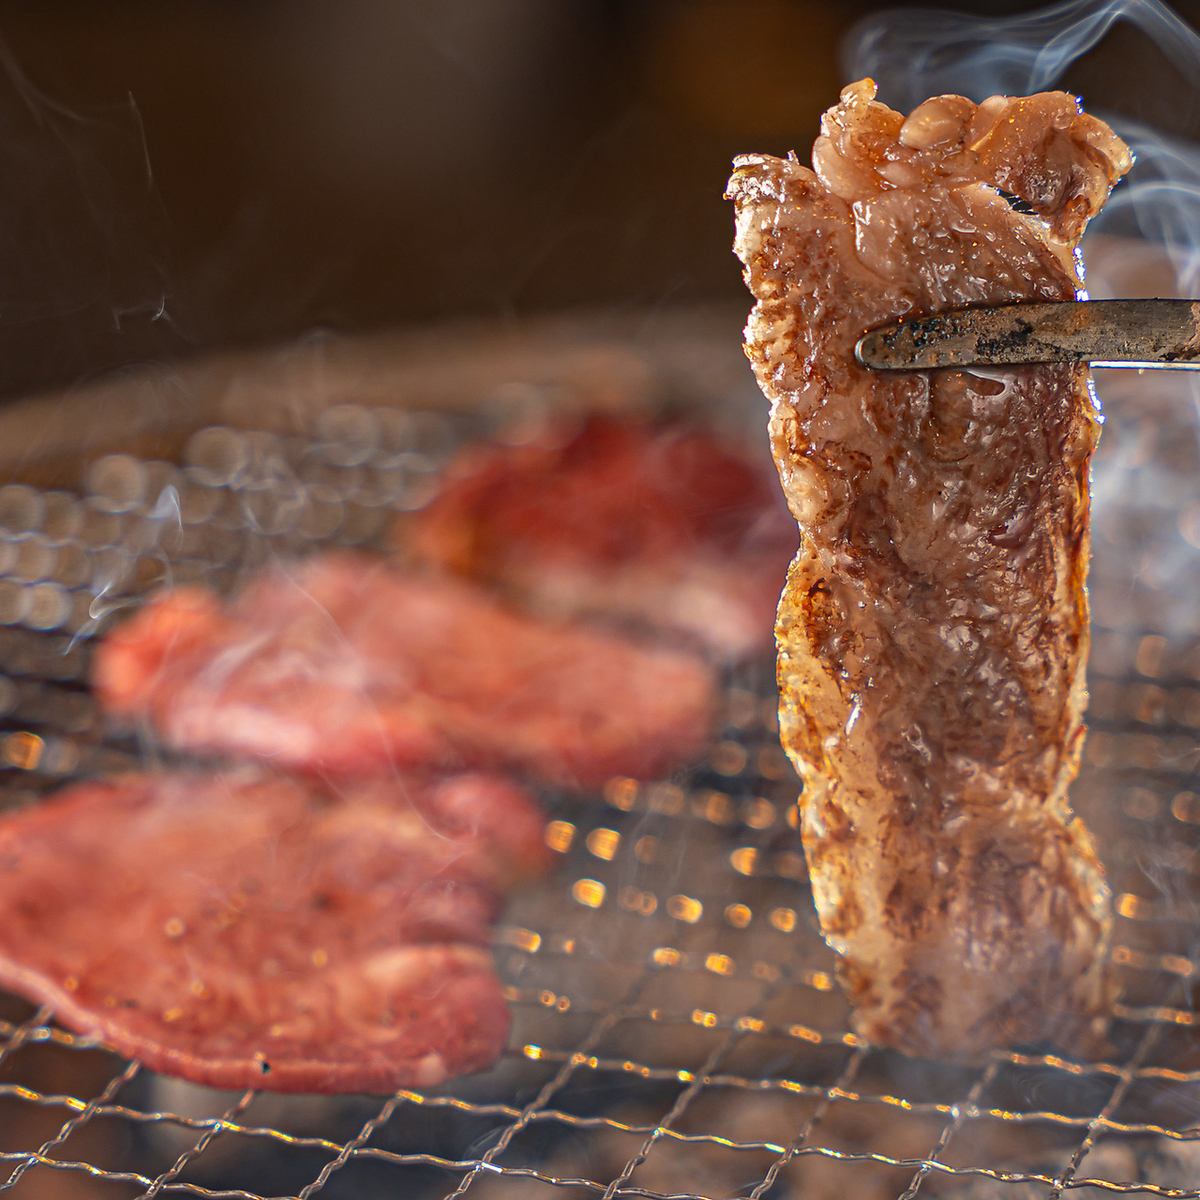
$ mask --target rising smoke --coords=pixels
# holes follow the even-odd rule
[[[879,85],[882,101],[906,111],[932,95],[957,92],[977,101],[994,94],[1024,94],[1059,87],[1070,66],[1094,48],[1121,22],[1139,29],[1184,81],[1200,79],[1200,35],[1159,0],[1069,0],[1020,16],[996,18],[928,9],[895,8],[872,16],[852,29],[843,49],[844,76],[849,79],[871,76]],[[1082,97],[1089,111],[1109,122],[1134,150],[1136,165],[1129,178],[1120,185],[1094,227],[1096,232],[1144,238],[1163,245],[1173,266],[1178,295],[1197,295],[1200,281],[1200,146],[1174,139],[1122,113],[1106,111],[1102,95]],[[1119,282],[1099,271],[1089,281],[1094,295],[1102,295]],[[1144,92],[1167,88],[1167,79],[1145,79]],[[1131,281],[1121,278],[1127,293]]]
[[[879,83],[884,100],[896,107],[910,109],[930,95],[951,92],[980,100],[992,94],[1024,94],[1056,87],[1067,67],[1098,45],[1118,22],[1126,21],[1139,28],[1186,77],[1193,77],[1200,62],[1200,37],[1160,0],[1066,0],[1062,3],[1019,16],[994,18],[928,9],[901,8],[876,14],[854,28],[844,46],[843,61],[851,76],[869,75]]]

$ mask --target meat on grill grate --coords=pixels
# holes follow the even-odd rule
[[[870,80],[850,85],[824,119],[810,170],[795,159],[739,157],[729,190],[737,209],[737,250],[756,301],[746,332],[746,350],[772,406],[770,436],[790,507],[801,528],[803,546],[791,569],[777,620],[782,737],[804,780],[803,825],[816,905],[867,1037],[913,1051],[979,1055],[990,1047],[1054,1036],[1105,1004],[1104,961],[1110,920],[1107,890],[1087,832],[1068,809],[1066,793],[1081,754],[1087,631],[1088,471],[1100,424],[1084,367],[1048,366],[1003,371],[873,374],[857,366],[852,349],[863,330],[907,316],[971,303],[1074,298],[1079,282],[1072,253],[1084,226],[1131,163],[1125,144],[1063,92],[974,104],[955,95],[927,100],[907,118],[876,101]],[[1034,212],[1015,210],[1005,192]]]
[[[604,632],[543,623],[513,614],[480,592],[454,580],[407,576],[368,556],[331,552],[256,576],[228,605],[201,587],[163,593],[105,640],[97,654],[95,681],[102,704],[119,717],[146,719],[170,744],[182,748],[258,757],[291,768],[350,778],[402,766],[504,765],[567,785],[595,785],[614,775],[653,777],[699,752],[710,734],[716,685],[709,667],[691,654],[643,646]]]
[[[0,821],[0,984],[54,1009],[61,1022],[157,1069],[209,1086],[310,1092],[391,1091],[403,1086],[426,1086],[491,1065],[503,1048],[510,1019],[487,947],[505,881],[543,869],[546,857],[538,808],[520,787],[478,774],[431,781],[401,777],[348,786],[338,794],[245,767],[224,774],[142,774],[82,785]]]
[[[557,429],[532,444],[473,448],[463,452],[431,505],[397,524],[401,548],[444,570],[501,585],[537,610],[559,614],[613,616],[694,639],[720,658],[741,658],[765,651],[787,564],[796,549],[796,532],[770,475],[706,430],[674,424],[650,424],[595,415],[574,431]]]

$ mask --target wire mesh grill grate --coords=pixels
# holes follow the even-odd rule
[[[35,1196],[368,1197],[375,1196],[718,1197],[1025,1197],[1133,1194],[1200,1200],[1200,1039],[1194,1007],[1200,852],[1200,591],[1200,495],[1188,495],[1200,457],[1180,394],[1134,387],[1106,395],[1111,420],[1098,470],[1091,737],[1076,795],[1109,864],[1119,911],[1113,959],[1123,987],[1103,1060],[1007,1051],[975,1067],[910,1059],[868,1044],[853,1033],[814,921],[794,819],[795,780],[776,743],[770,665],[734,670],[726,681],[724,726],[706,761],[674,779],[647,785],[616,778],[595,798],[548,795],[547,841],[561,859],[549,881],[513,900],[495,945],[515,1023],[509,1050],[494,1070],[428,1094],[408,1090],[383,1099],[222,1094],[153,1075],[12,1001],[0,1003],[0,1193]],[[165,581],[228,581],[269,556],[329,543],[377,545],[397,512],[420,505],[471,423],[453,415],[343,406],[326,411],[314,429],[288,435],[216,426],[196,431],[176,463],[113,454],[92,463],[78,492],[0,488],[0,784],[5,805],[31,803],[63,781],[141,762],[146,748],[104,735],[86,687],[90,639],[148,588]],[[513,432],[500,412],[488,432]]]

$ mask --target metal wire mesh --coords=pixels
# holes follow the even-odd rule
[[[0,1191],[22,1196],[376,1197],[815,1197],[1140,1195],[1200,1199],[1200,1041],[1194,1004],[1200,851],[1200,497],[1194,485],[1200,452],[1185,396],[1137,383],[1106,393],[1111,421],[1097,473],[1091,728],[1085,770],[1073,794],[1096,830],[1118,896],[1114,961],[1122,986],[1102,1060],[1008,1051],[974,1067],[912,1059],[869,1045],[853,1033],[814,921],[794,819],[795,780],[777,745],[770,664],[733,671],[726,682],[723,727],[705,763],[654,785],[616,778],[595,798],[548,795],[547,841],[562,860],[548,881],[513,900],[495,946],[515,1020],[509,1049],[495,1069],[431,1093],[404,1091],[383,1099],[223,1094],[152,1075],[12,1000],[0,1003]],[[32,803],[60,782],[139,762],[147,748],[106,736],[86,688],[90,639],[148,588],[167,580],[227,583],[265,557],[333,542],[375,545],[397,513],[421,503],[468,428],[464,417],[341,406],[294,435],[221,427],[197,430],[177,463],[111,455],[91,464],[80,492],[0,487],[0,782],[5,805]],[[513,434],[498,410],[485,433]]]

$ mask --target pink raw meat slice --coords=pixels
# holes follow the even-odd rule
[[[502,882],[543,868],[546,856],[537,809],[523,789],[499,779],[469,775],[438,782],[382,780],[332,793],[299,781],[243,769],[223,774],[143,774],[75,786],[43,804],[0,819],[0,983],[35,1002],[51,1005],[61,1022],[157,1069],[217,1088],[321,1092],[388,1092],[404,1086],[426,1087],[490,1065],[502,1051],[510,1019],[487,947]]]
[[[538,612],[618,619],[697,642],[719,659],[738,659],[768,652],[782,583],[798,541],[796,526],[780,497],[774,473],[713,432],[679,423],[654,423],[593,414],[577,430],[555,428],[532,444],[468,447],[452,467],[440,492],[425,509],[399,519],[394,537],[398,550],[450,573],[498,585]]]
[[[709,738],[716,689],[710,668],[692,654],[643,646],[614,634],[537,621],[510,612],[476,589],[456,581],[407,575],[367,556],[337,551],[259,574],[228,604],[203,588],[182,588],[164,593],[106,639],[97,653],[95,683],[103,704],[116,715],[147,720],[168,742],[180,748],[259,757],[292,768],[346,777],[366,775],[397,766],[507,765],[567,785],[593,785],[619,774],[650,778],[694,756]]]

